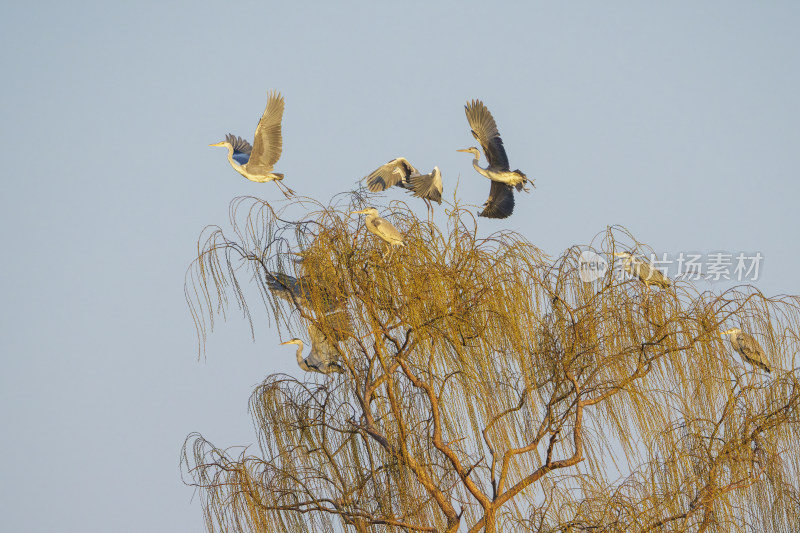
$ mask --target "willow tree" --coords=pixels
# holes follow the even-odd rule
[[[795,297],[768,298],[749,285],[719,293],[697,291],[691,283],[679,281],[660,291],[611,271],[592,283],[581,281],[578,247],[552,260],[518,233],[501,232],[479,239],[474,216],[456,206],[450,208],[444,229],[420,220],[402,203],[380,209],[405,235],[406,246],[383,260],[381,244],[348,212],[366,207],[364,198],[354,193],[328,206],[316,205],[297,223],[256,198],[241,198],[232,204],[232,234],[213,228],[201,239],[199,256],[187,274],[187,291],[202,343],[215,318],[235,301],[255,329],[276,326],[284,338],[305,337],[309,322],[336,341],[344,373],[271,375],[253,392],[250,403],[258,435],[258,453],[234,455],[195,434],[186,439],[183,460],[187,482],[199,488],[209,531],[795,531],[800,530],[800,386],[794,360],[798,347],[800,301]],[[774,370],[769,376],[744,364],[719,333],[733,324],[753,333],[767,352]],[[302,305],[274,297],[265,284],[277,271],[306,280]],[[619,227],[596,236],[591,249],[612,260],[614,251],[645,248]],[[348,328],[328,319],[332,299],[349,318]],[[275,357],[287,357],[286,350],[275,347]]]

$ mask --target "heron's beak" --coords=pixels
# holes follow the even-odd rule
[[[470,150],[468,149],[458,149],[457,152],[470,152]]]
[[[224,142],[220,142],[218,143],[208,145],[211,147],[216,147],[223,146],[224,144]]]
[[[288,341],[280,343],[280,345],[286,345],[292,343],[291,339],[290,341]]]
[[[368,210],[367,209],[363,210],[350,212],[351,216],[353,214],[363,214]]]
[[[732,332],[732,330],[727,330],[725,331],[720,333],[721,336],[725,335],[733,333]]]
[[[623,253],[614,253],[613,255],[617,257],[626,257],[627,254]]]

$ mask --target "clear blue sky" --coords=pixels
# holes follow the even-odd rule
[[[485,2],[326,3],[128,2],[14,2],[4,7],[0,23],[0,142],[3,164],[0,212],[2,219],[0,374],[0,510],[5,531],[197,531],[203,527],[199,500],[180,482],[178,459],[184,437],[198,430],[219,446],[254,444],[256,438],[246,409],[250,392],[269,372],[298,372],[292,352],[266,324],[257,324],[255,344],[236,312],[209,339],[207,359],[198,363],[194,328],[183,295],[184,272],[196,253],[196,239],[205,224],[227,225],[228,201],[241,194],[280,199],[274,186],[248,182],[229,168],[222,149],[207,147],[231,132],[250,138],[271,88],[285,94],[284,151],[278,167],[292,188],[325,201],[386,161],[401,154],[423,169],[440,166],[449,198],[460,175],[459,198],[477,206],[487,199],[488,184],[456,150],[473,144],[462,108],[467,99],[482,98],[496,118],[512,165],[537,180],[532,194],[518,197],[515,215],[504,221],[481,220],[481,230],[515,229],[552,255],[589,240],[608,225],[622,224],[659,252],[760,251],[764,258],[758,287],[768,294],[800,293],[797,198],[800,194],[800,4],[793,2],[607,2],[517,2],[500,9]]]

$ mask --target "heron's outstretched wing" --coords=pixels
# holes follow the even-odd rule
[[[489,163],[489,167],[504,170],[509,170],[509,162],[498,130],[495,121],[486,106],[479,100],[474,100],[465,106],[466,114],[473,135],[479,142]]]
[[[319,322],[325,326],[325,328],[329,330],[330,338],[338,342],[343,341],[355,335],[355,331],[352,322],[346,309],[339,309],[324,314]]]
[[[513,186],[496,181],[492,181],[488,200],[484,205],[484,209],[478,215],[482,217],[501,219],[506,218],[512,214],[514,207],[514,201]]]
[[[344,304],[342,292],[335,289],[328,290],[330,284],[313,277],[303,277],[299,279],[279,272],[268,272],[266,282],[270,290],[277,296],[294,305],[299,305],[311,310],[314,306],[313,301],[313,295],[318,293],[323,311],[331,312]]]
[[[281,124],[284,107],[284,101],[282,97],[277,91],[273,91],[270,95],[267,105],[256,130],[248,170],[253,173],[260,170],[264,172],[270,172],[282,154],[282,141]]]
[[[443,189],[441,174],[437,166],[431,173],[423,175],[413,175],[409,177],[410,186],[413,196],[430,200],[441,204],[441,196]]]
[[[766,358],[765,353],[755,338],[747,333],[741,332],[736,337],[736,339],[740,352],[750,363],[763,369],[769,373],[771,370]]]
[[[392,160],[375,170],[365,178],[368,189],[372,192],[380,192],[399,183],[412,174],[417,174],[418,170],[403,157],[399,157]]]
[[[294,301],[302,299],[304,295],[299,282],[296,278],[280,272],[270,272],[266,280],[268,287],[274,294],[291,303],[302,303]]]
[[[388,242],[403,242],[403,235],[390,223],[378,215],[372,220],[372,224],[377,232]]]

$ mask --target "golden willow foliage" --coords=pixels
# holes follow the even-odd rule
[[[577,246],[553,261],[515,232],[502,232],[478,239],[474,216],[455,205],[444,229],[420,220],[402,202],[378,210],[406,236],[406,245],[382,260],[383,244],[365,230],[363,217],[347,213],[366,207],[365,198],[354,192],[328,207],[302,200],[317,209],[300,222],[287,221],[267,203],[246,197],[232,203],[233,238],[211,228],[187,277],[187,291],[202,343],[216,313],[225,313],[231,295],[253,325],[245,289],[256,287],[284,338],[308,338],[305,328],[309,320],[339,344],[344,374],[271,375],[252,393],[251,406],[259,437],[259,453],[232,454],[193,434],[186,442],[183,460],[188,482],[199,488],[210,531],[620,531],[800,531],[800,385],[796,363],[800,302],[796,297],[768,298],[748,285],[715,295],[678,280],[667,290],[651,290],[635,279],[625,279],[611,271],[592,284],[580,281]],[[745,365],[718,332],[739,325],[757,337],[775,367],[770,377]],[[304,305],[296,306],[271,294],[264,283],[272,270],[308,280]],[[597,237],[595,251],[612,260],[614,251],[644,248],[621,228],[611,228]],[[348,313],[352,328],[325,314],[333,302]],[[274,357],[292,357],[284,347],[274,347]]]

